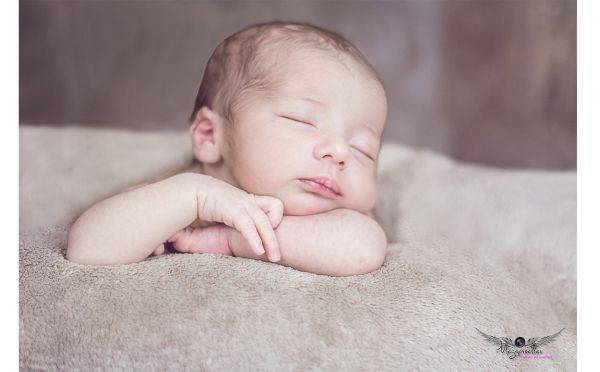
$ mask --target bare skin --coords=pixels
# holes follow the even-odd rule
[[[387,243],[383,230],[370,214],[376,195],[377,159],[388,107],[383,86],[351,63],[343,64],[322,52],[309,50],[292,53],[288,58],[289,75],[272,98],[252,95],[238,107],[235,126],[207,105],[200,108],[190,128],[193,154],[202,166],[118,194],[96,204],[82,214],[71,228],[66,259],[85,264],[118,264],[138,262],[152,255],[163,254],[166,240],[179,252],[227,254],[277,263],[303,271],[336,276],[364,274],[380,268],[384,260]]]
[[[170,232],[189,228],[197,219],[197,209],[194,205],[196,197],[193,185],[202,175],[191,173],[182,173],[164,180],[139,187],[104,200],[88,209],[71,227],[66,258],[74,262],[86,264],[123,264],[141,261],[152,254],[160,242],[172,237],[180,251],[226,254],[267,261],[266,253],[258,254],[248,239],[235,229],[220,224],[196,229],[187,238],[185,233],[173,236]],[[385,235],[378,224],[368,216],[348,209],[338,209],[308,216],[283,216],[275,231],[281,257],[276,263],[303,271],[333,276],[363,275],[380,267],[385,257],[386,242]]]
[[[386,242],[384,234],[372,218],[347,210],[340,209],[313,216],[284,216],[275,231],[281,246],[281,259],[275,263],[309,272],[334,276],[354,275],[367,273],[380,266],[384,259]],[[204,221],[197,219],[188,226],[178,231],[168,239],[168,246],[172,253],[183,253],[196,254],[205,253],[226,255],[270,262],[266,254],[257,254],[243,236],[236,230],[223,224]],[[372,233],[374,238],[363,242],[363,248],[372,247],[368,250],[363,250],[363,257],[347,254],[358,241],[352,231],[363,231],[365,237]],[[320,228],[326,229],[329,237],[345,236],[349,239],[337,239],[333,242],[326,239],[314,239],[310,249],[306,249],[306,238]],[[202,165],[197,165],[154,179],[154,183],[181,173],[202,173]],[[134,191],[152,183],[148,182],[121,190],[118,194]],[[161,243],[150,255],[157,256],[166,253],[165,244]],[[332,233],[333,226],[338,228]],[[382,249],[377,250],[377,245]]]

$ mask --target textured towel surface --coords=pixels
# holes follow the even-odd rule
[[[149,163],[159,167],[180,166],[189,155],[185,134],[168,134],[162,143],[158,134],[96,130],[36,128],[21,128],[20,346],[20,363],[22,370],[274,370],[576,370],[576,175],[572,172],[557,173],[502,170],[464,165],[431,153],[389,144],[381,151],[380,190],[376,213],[391,241],[383,268],[367,275],[343,278],[315,275],[274,264],[240,258],[206,254],[174,254],[151,258],[136,264],[108,267],[73,264],[64,259],[68,223],[85,204],[105,196],[119,188],[153,175]],[[565,328],[555,341],[540,348],[553,360],[510,359],[474,329],[499,337],[545,337]],[[41,192],[55,196],[40,209]],[[132,174],[127,167],[139,166]]]

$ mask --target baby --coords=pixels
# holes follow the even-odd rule
[[[227,38],[215,50],[206,67],[191,119],[190,135],[196,164],[184,172],[122,192],[98,203],[83,213],[70,228],[66,258],[72,261],[87,264],[117,264],[138,262],[152,255],[160,255],[168,248],[187,253],[214,253],[274,262],[304,271],[335,276],[364,274],[379,268],[384,261],[387,243],[384,232],[371,214],[376,198],[377,163],[387,111],[386,93],[375,71],[355,47],[338,34],[305,24],[275,22],[251,26]]]

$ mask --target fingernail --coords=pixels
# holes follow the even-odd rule
[[[272,262],[276,262],[280,261],[280,256],[278,255],[273,255],[272,258]]]

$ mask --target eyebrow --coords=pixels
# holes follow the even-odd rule
[[[382,135],[379,133],[374,129],[372,127],[365,123],[358,125],[354,128],[366,129],[366,131],[370,133],[375,141],[380,142]]]
[[[310,103],[321,105],[321,106],[325,104],[324,103],[320,101],[313,98],[307,97],[301,97],[297,99],[299,100],[306,101]]]
[[[366,129],[370,132],[379,140],[381,136],[381,133],[378,132],[370,126],[366,124],[364,124],[360,126]]]

